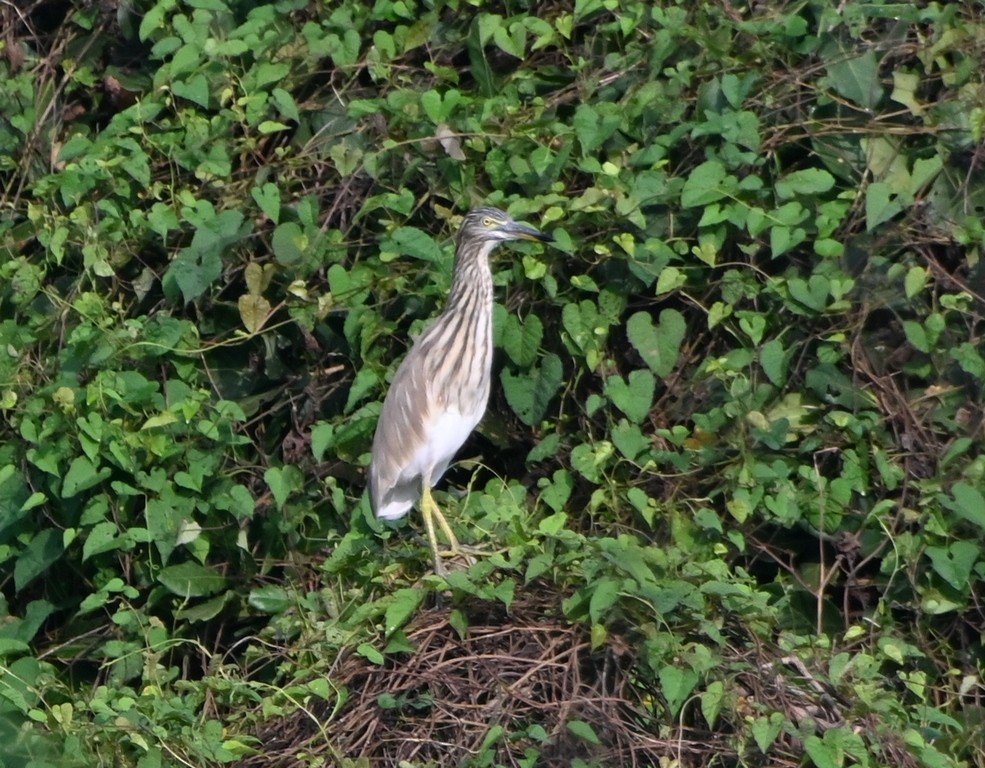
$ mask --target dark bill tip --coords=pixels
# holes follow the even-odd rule
[[[515,223],[509,227],[510,233],[519,238],[547,243],[555,241],[553,237],[530,226],[523,224]]]

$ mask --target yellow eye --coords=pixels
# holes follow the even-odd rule
[[[486,218],[483,218],[482,223],[484,227],[491,227],[495,224],[494,223],[492,219],[488,217],[484,217]]]

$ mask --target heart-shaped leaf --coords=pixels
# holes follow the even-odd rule
[[[651,443],[650,439],[644,435],[637,424],[631,424],[624,419],[611,429],[610,434],[614,445],[627,459],[634,460],[650,447]]]
[[[649,370],[636,370],[629,374],[628,383],[617,375],[609,377],[605,383],[605,392],[608,397],[633,423],[638,424],[645,420],[652,405],[656,382],[655,378]]]
[[[627,334],[630,341],[653,372],[662,377],[669,375],[677,361],[686,328],[684,317],[679,311],[667,309],[660,313],[660,320],[657,326],[653,325],[652,317],[647,312],[638,312],[631,317],[627,324]]]
[[[536,360],[543,337],[543,324],[537,315],[530,315],[525,321],[521,321],[512,315],[507,315],[508,319],[502,335],[502,345],[507,354],[516,365],[525,368],[531,366]]]
[[[544,417],[551,400],[560,387],[563,379],[563,367],[560,359],[557,355],[549,354],[544,359],[540,367],[531,369],[527,375],[517,375],[504,368],[501,374],[501,380],[507,401],[520,419],[529,426],[536,426]]]
[[[978,545],[969,541],[955,541],[946,548],[933,546],[928,546],[925,551],[931,561],[933,569],[950,585],[960,591],[967,590],[972,569],[981,552]]]
[[[260,295],[244,294],[238,298],[238,307],[243,325],[249,333],[256,333],[262,328],[271,312],[271,306],[269,301]]]

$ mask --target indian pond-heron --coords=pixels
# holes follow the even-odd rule
[[[493,285],[489,256],[499,243],[519,239],[550,242],[552,237],[512,219],[504,210],[483,206],[467,213],[458,232],[452,287],[445,306],[438,318],[422,333],[396,371],[383,405],[373,441],[368,481],[372,507],[378,518],[396,519],[405,515],[419,499],[437,574],[445,574],[435,534],[435,520],[447,538],[453,555],[461,551],[455,536],[431,495],[431,487],[439,480],[486,410],[491,384]]]

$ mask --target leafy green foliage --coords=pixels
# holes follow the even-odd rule
[[[638,726],[662,736],[675,726],[713,730],[718,753],[739,764],[950,765],[981,762],[981,591],[985,582],[980,258],[985,190],[976,160],[985,125],[980,43],[985,19],[976,5],[827,2],[780,7],[580,0],[571,5],[434,2],[335,3],[145,0],[105,11],[99,4],[40,2],[7,10],[0,78],[0,567],[3,571],[0,700],[12,765],[29,753],[54,764],[211,765],[252,758],[260,721],[319,701],[327,734],[347,699],[332,683],[333,661],[351,654],[380,667],[413,650],[406,631],[446,585],[453,599],[518,609],[518,594],[549,592],[561,620],[586,629],[594,650],[626,646]],[[504,549],[443,581],[424,574],[428,556],[414,540],[370,517],[361,478],[389,371],[447,294],[457,216],[476,203],[497,204],[555,234],[556,247],[508,246],[494,256],[496,371],[491,413],[462,455],[471,459],[436,492],[459,534]],[[554,734],[535,722],[520,736],[491,730],[474,764],[543,760],[565,735],[586,752],[606,747],[611,730],[575,716]],[[828,728],[801,717],[820,690],[834,692]],[[466,636],[466,612],[453,608],[453,626]],[[272,644],[284,648],[277,670],[267,660]]]

